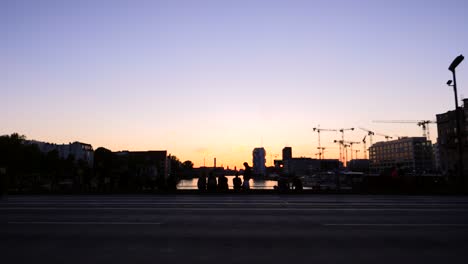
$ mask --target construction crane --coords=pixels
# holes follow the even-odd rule
[[[345,139],[344,135],[345,131],[352,131],[355,129],[353,128],[342,128],[340,129],[339,130],[339,131],[342,135],[342,142],[343,142],[342,144],[346,143],[345,140]],[[341,152],[341,148],[340,147],[340,159],[343,160],[345,159],[344,156],[344,153]],[[341,156],[342,156],[343,156],[342,159]]]
[[[360,150],[355,150],[355,158],[358,159],[358,152],[360,152]]]
[[[392,137],[391,136],[379,133],[375,133],[375,135],[377,135],[385,137],[386,140],[389,141],[387,140],[394,138]]]
[[[351,158],[352,156],[353,149],[352,148],[353,144],[360,144],[360,142],[356,142],[340,140],[334,140],[334,143],[338,143],[340,147],[340,151],[343,150],[343,165],[345,166],[347,162],[348,157],[347,152],[347,148],[350,147],[351,153]]]
[[[370,143],[369,147],[371,147],[373,144],[373,136],[375,136],[376,135],[385,137],[385,140],[386,138],[388,142],[388,139],[392,139],[392,137],[391,136],[380,133],[373,131],[369,130],[365,128],[360,127],[360,129],[366,132],[367,132],[367,136],[369,136],[369,143]]]
[[[358,128],[366,132],[367,132],[367,136],[369,136],[369,143],[370,143],[369,147],[372,146],[373,142],[372,138],[375,134],[375,132],[362,127],[360,127]],[[364,137],[363,141],[365,139]]]
[[[343,145],[344,158],[344,162],[343,164],[346,168],[347,166],[348,155],[347,149],[350,145],[345,143]]]
[[[353,145],[356,144],[360,144],[360,142],[356,142],[348,141],[349,142],[345,142],[349,144],[351,153],[351,159],[353,159],[353,155],[352,157],[353,153]]]
[[[338,144],[339,146],[340,154],[340,158],[341,160],[341,156],[342,152],[341,154],[342,148],[343,143],[344,145],[344,141],[342,140],[334,140],[333,142]]]
[[[367,152],[366,143],[366,139],[367,135],[362,139],[363,145],[363,150],[364,158],[367,159]]]
[[[430,135],[429,124],[437,123],[436,121],[432,120],[376,120],[372,122],[379,123],[411,123],[416,124],[422,128],[423,136],[424,137],[426,137],[430,142]]]
[[[327,148],[323,147],[318,147],[320,156],[320,159],[324,159],[325,157],[325,149]]]
[[[392,137],[391,136],[375,132],[365,128],[361,127],[358,128],[364,131],[368,133],[367,134],[362,140],[363,146],[364,146],[363,150],[364,158],[368,158],[366,154],[368,150],[366,147],[366,138],[368,135],[369,139],[369,146],[370,148],[373,144],[373,136],[377,136],[376,135],[385,137],[386,140],[392,139]]]
[[[322,154],[323,154],[321,150],[322,150],[320,136],[320,132],[325,131],[332,132],[336,132],[339,130],[335,129],[325,129],[317,127],[312,129],[314,130],[312,131],[316,131],[318,134],[318,145],[317,149],[319,149],[319,159],[322,159]]]

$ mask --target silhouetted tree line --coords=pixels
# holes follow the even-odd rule
[[[41,152],[36,144],[25,144],[26,137],[15,133],[11,135],[0,136],[0,181],[2,193],[9,191],[21,193],[48,192],[95,192],[100,193],[123,192],[138,192],[169,191],[176,190],[177,183],[183,175],[193,169],[193,163],[189,161],[182,162],[175,156],[169,156],[167,165],[164,160],[157,163],[153,160],[142,155],[120,155],[109,150],[101,147],[94,151],[94,163],[91,168],[84,160],[77,160],[71,155],[64,159],[60,158],[57,149],[46,153]]]
[[[24,144],[25,136],[15,133],[11,135],[0,136],[0,166],[2,182],[2,189],[4,192],[6,188],[19,192],[37,192],[47,190],[54,190],[65,189],[68,191],[85,191],[89,186],[92,175],[92,171],[83,160],[79,160],[77,163],[72,155],[65,159],[59,158],[59,153],[55,150],[43,154],[35,144]]]

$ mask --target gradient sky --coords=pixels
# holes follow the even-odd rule
[[[129,1],[1,0],[0,5],[0,29],[2,37],[0,44],[0,134],[21,133],[29,138],[57,143],[67,143],[76,140],[115,150],[166,150],[184,160],[191,160],[197,165],[212,165],[212,157],[217,157],[218,165],[240,166],[244,160],[251,162],[253,147],[264,146],[267,152],[267,165],[271,164],[271,154],[280,154],[283,146],[292,146],[294,156],[313,156],[317,151],[317,136],[312,127],[332,128],[365,127],[388,135],[421,136],[421,129],[415,124],[378,124],[371,121],[393,119],[406,120],[435,119],[435,115],[455,108],[452,89],[444,85],[452,75],[447,69],[452,60],[460,54],[468,55],[468,1],[442,0],[438,1],[382,0],[356,1],[337,0],[307,1],[284,0],[186,1]],[[459,96],[468,96],[468,60],[458,67]],[[337,157],[337,148],[332,142],[341,136],[336,133],[322,133],[322,145],[328,146],[324,157]],[[360,130],[346,134],[346,139],[360,141],[366,133]],[[436,126],[431,127],[431,138],[436,139]]]

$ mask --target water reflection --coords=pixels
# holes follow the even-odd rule
[[[277,186],[277,181],[271,180],[256,179],[252,179],[249,181],[251,189],[271,189],[271,191],[276,184]],[[197,189],[197,184],[198,178],[194,178],[192,179],[182,179],[177,186],[177,189]],[[226,176],[226,178],[228,178],[229,189],[233,189],[233,183],[232,179],[236,177],[234,176]]]

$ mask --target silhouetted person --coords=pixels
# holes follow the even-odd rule
[[[207,190],[210,192],[216,192],[217,186],[217,181],[216,177],[213,172],[210,172],[209,176],[208,177]]]
[[[243,164],[245,168],[244,170],[243,181],[243,189],[245,190],[249,190],[250,188],[249,180],[251,179],[252,174],[251,167],[247,164],[249,163],[245,162]]]
[[[172,175],[173,176],[168,177],[167,182],[167,190],[170,191],[176,191],[177,189],[177,181],[176,177]]]
[[[207,183],[205,175],[200,175],[198,179],[197,185],[199,190],[204,192],[205,190],[206,192],[207,184]]]
[[[233,177],[233,185],[234,191],[239,192],[241,189],[242,185],[242,181],[239,177],[237,172],[234,179]]]
[[[289,190],[289,182],[287,177],[283,175],[282,174],[278,180],[278,191],[282,193],[288,192]]]
[[[292,185],[294,191],[299,192],[303,190],[303,186],[302,182],[299,177],[298,178],[297,176],[293,178]]]
[[[228,180],[226,176],[223,175],[219,177],[218,182],[218,190],[222,192],[224,192],[228,191],[229,188],[228,184]]]

